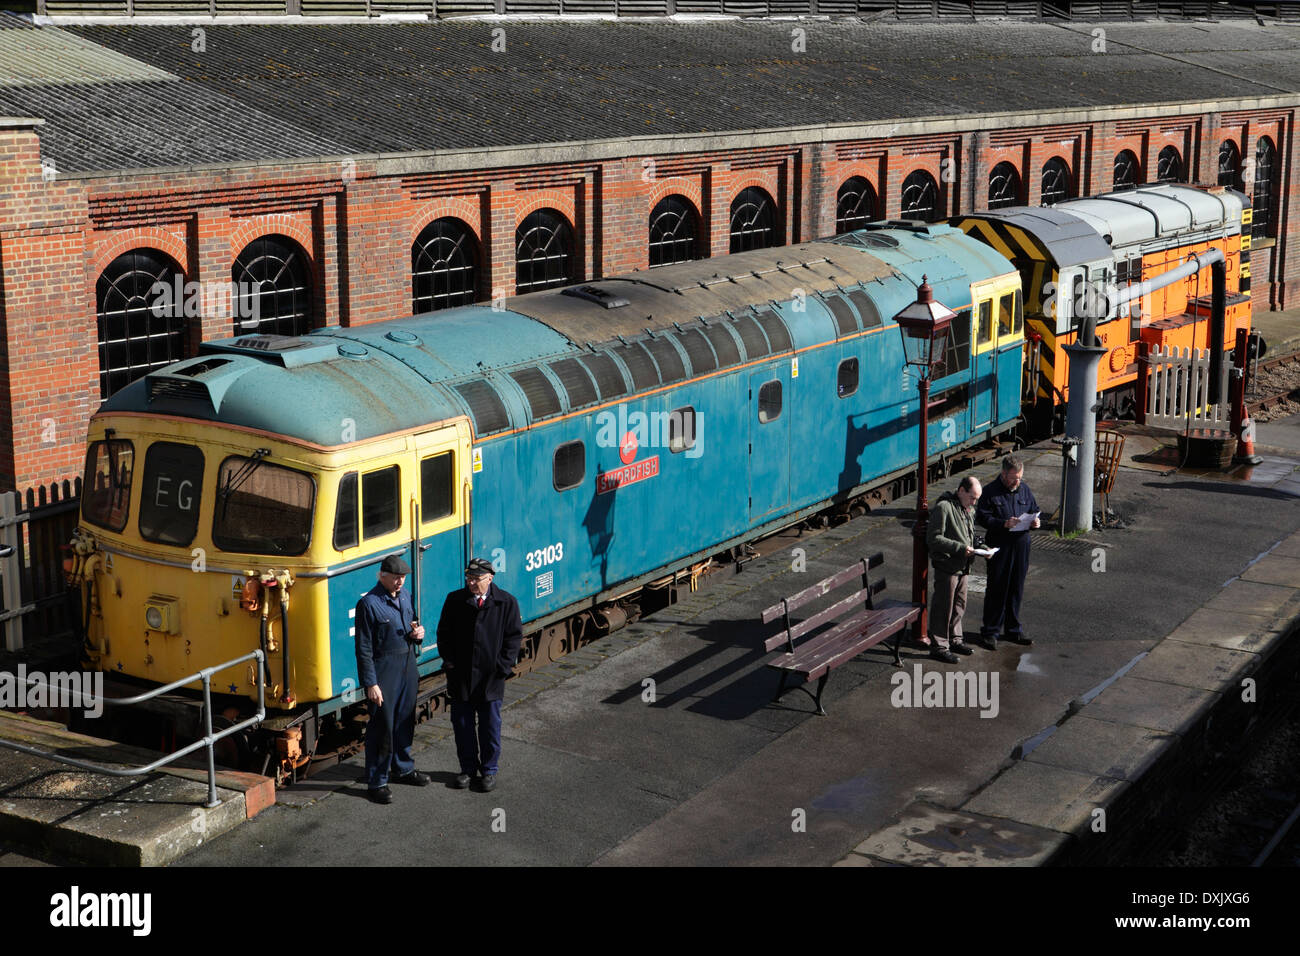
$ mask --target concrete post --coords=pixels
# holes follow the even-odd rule
[[[1066,465],[1065,496],[1062,512],[1062,534],[1092,529],[1093,519],[1093,495],[1095,484],[1095,454],[1097,395],[1097,373],[1101,358],[1109,352],[1105,347],[1086,346],[1072,343],[1062,346],[1069,358],[1069,400],[1067,406],[1066,437],[1080,439],[1075,461]]]

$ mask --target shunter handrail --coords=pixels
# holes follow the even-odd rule
[[[205,808],[214,808],[220,804],[216,797],[214,743],[246,728],[259,725],[266,717],[264,655],[259,648],[250,653],[222,664],[204,669],[190,676],[142,694],[127,698],[112,698],[84,693],[77,689],[54,687],[34,676],[27,679],[28,686],[42,686],[47,689],[77,697],[83,705],[87,700],[98,700],[103,704],[125,706],[139,703],[200,680],[203,686],[206,736],[181,749],[142,767],[109,767],[1,739],[0,746],[34,756],[59,762],[88,771],[122,777],[148,773],[202,747],[207,747],[208,799]],[[256,714],[214,735],[212,728],[211,675],[254,658],[257,662],[258,710]]]

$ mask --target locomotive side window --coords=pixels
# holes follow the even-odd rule
[[[454,509],[453,490],[453,451],[421,459],[420,465],[421,493],[420,505],[421,523],[429,522],[451,515]]]
[[[401,526],[400,503],[401,499],[399,466],[392,466],[363,474],[361,482],[362,539],[367,539],[394,531]]]
[[[315,487],[310,476],[281,466],[269,464],[260,458],[233,456],[223,461],[219,471],[213,531],[213,543],[223,551],[284,555],[297,555],[306,552],[310,539]]]
[[[979,323],[977,345],[987,345],[992,339],[991,304],[991,300],[986,300],[979,303]]]
[[[87,454],[83,478],[82,515],[88,522],[113,531],[122,531],[127,521],[133,466],[134,451],[131,442],[123,440],[100,441],[92,442]]]
[[[151,542],[185,546],[192,541],[197,530],[204,464],[203,451],[191,445],[160,441],[152,444],[146,454],[138,528],[141,537]]]
[[[563,444],[556,449],[553,460],[553,485],[557,491],[563,491],[581,484],[585,476],[585,447],[583,441],[574,441]]]
[[[946,340],[942,365],[935,372],[936,376],[946,376],[965,371],[969,368],[970,358],[970,310],[963,310],[957,314],[950,327],[950,332]]]
[[[357,472],[349,472],[341,478],[338,491],[336,517],[333,536],[333,545],[336,550],[341,551],[354,547],[359,543],[357,518],[358,504]]]
[[[758,414],[759,422],[765,424],[775,421],[780,417],[782,410],[782,389],[780,380],[773,380],[762,385],[759,392],[758,405]]]
[[[1012,334],[1020,334],[1023,330],[1023,295],[1021,289],[1015,289],[1014,294],[1013,321],[1012,330]]]
[[[696,411],[692,405],[673,410],[670,414],[668,420],[668,446],[671,453],[679,453],[693,448],[696,443]]]
[[[998,332],[999,336],[1008,336],[1014,333],[1014,297],[1010,292],[1000,297],[999,306],[999,323]]]
[[[840,361],[837,372],[837,394],[840,399],[845,398],[855,393],[859,386],[859,360],[855,357]]]

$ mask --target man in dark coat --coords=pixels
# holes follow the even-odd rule
[[[1030,551],[1029,528],[1040,528],[1040,520],[1036,516],[1028,528],[1018,531],[1011,530],[1021,515],[1038,515],[1040,509],[1032,492],[1023,480],[1024,463],[1019,457],[1008,456],[1003,462],[999,477],[987,485],[977,507],[975,522],[987,530],[986,543],[989,548],[999,548],[998,552],[988,560],[988,575],[982,627],[978,644],[990,650],[996,650],[999,636],[1013,643],[1027,646],[1033,642],[1023,632],[1019,615]]]
[[[460,769],[454,785],[461,790],[469,786],[473,777],[481,775],[481,789],[488,793],[496,787],[500,750],[501,710],[505,680],[512,673],[522,640],[522,625],[518,602],[512,595],[493,584],[494,570],[492,564],[481,557],[470,560],[465,572],[466,587],[451,592],[444,602],[437,630],[438,647],[443,660]]]
[[[358,675],[366,694],[370,714],[365,741],[367,794],[374,803],[391,804],[393,795],[387,786],[390,770],[397,782],[426,787],[431,778],[415,770],[411,753],[418,680],[416,658],[425,630],[414,618],[411,597],[402,587],[410,568],[399,555],[388,555],[382,563],[376,586],[358,602],[355,612],[355,638]]]

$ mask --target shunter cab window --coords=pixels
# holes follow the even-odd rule
[[[990,300],[986,300],[979,303],[978,318],[979,323],[977,345],[983,346],[991,342],[993,336],[991,315],[992,305]]]
[[[138,527],[141,537],[152,542],[185,546],[192,541],[197,530],[205,458],[201,450],[191,445],[160,441],[152,444],[146,454]]]
[[[759,422],[765,424],[775,421],[780,417],[782,409],[782,389],[780,380],[773,380],[762,385],[759,392],[758,405],[758,414]]]
[[[93,442],[88,450],[83,476],[82,515],[88,522],[113,531],[122,531],[127,521],[132,477],[134,452],[132,443],[124,440],[103,440]]]
[[[310,539],[315,487],[309,475],[253,458],[233,456],[223,461],[218,476],[212,541],[220,550],[273,555],[297,555],[306,552]]]
[[[453,463],[453,452],[448,452],[422,459],[420,465],[421,495],[421,522],[428,522],[451,515],[454,510]]]

